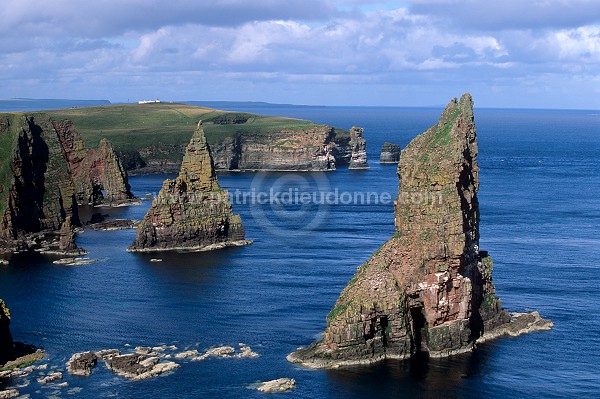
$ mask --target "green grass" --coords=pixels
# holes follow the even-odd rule
[[[88,147],[96,147],[102,137],[108,139],[118,151],[133,151],[153,145],[181,145],[187,143],[199,120],[203,120],[207,140],[210,144],[222,141],[226,137],[241,135],[258,136],[284,130],[298,130],[318,126],[312,122],[298,119],[266,116],[235,112],[229,112],[189,105],[174,103],[160,103],[156,104],[131,104],[65,109],[46,112],[55,120],[71,119]]]
[[[23,115],[21,114],[0,114],[0,200],[0,215],[4,215],[8,201],[7,201],[11,184],[13,180],[13,174],[11,169],[11,165],[21,124]]]

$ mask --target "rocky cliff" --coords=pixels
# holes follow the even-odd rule
[[[233,137],[226,137],[223,141],[211,144],[211,149],[217,169],[232,170],[301,170],[322,171],[335,170],[337,149],[335,129],[331,127],[322,125],[315,125],[314,127],[306,128],[300,130],[286,129],[261,135],[237,135]]]
[[[74,243],[69,244],[64,240],[75,237],[63,234],[61,243],[40,233],[58,232],[68,218],[68,226],[79,225],[77,206],[78,199],[84,198],[80,193],[97,193],[95,198],[101,199],[103,189],[111,198],[132,197],[127,185],[126,175],[114,173],[118,160],[107,144],[91,151],[86,151],[73,126],[68,121],[57,123],[44,114],[38,113],[32,115],[18,114],[0,114],[0,214],[2,218],[0,224],[0,249],[7,251],[18,251],[32,249],[47,249],[58,252],[70,252],[61,248],[73,247]]]
[[[232,209],[227,191],[221,188],[217,181],[214,163],[200,122],[185,150],[179,176],[174,180],[166,180],[148,212],[137,228],[136,241],[127,249],[134,252],[176,250],[207,250],[232,245],[241,245],[249,243],[244,238],[244,229],[239,215],[232,214]]]
[[[388,142],[384,142],[380,155],[380,164],[397,164],[400,159],[400,146]]]
[[[367,160],[366,145],[366,140],[363,136],[364,129],[359,127],[353,126],[350,131],[350,140],[351,158],[349,164],[349,169],[364,169],[369,168]]]
[[[476,342],[504,334],[517,335],[521,333],[551,327],[551,322],[541,319],[538,314],[512,315],[503,310],[492,280],[492,262],[487,252],[479,250],[479,205],[477,197],[479,182],[478,151],[471,96],[466,93],[460,101],[454,100],[448,105],[437,124],[417,137],[402,151],[398,171],[400,181],[395,210],[396,233],[359,268],[327,317],[327,327],[322,340],[288,356],[288,360],[312,367],[330,367],[361,363],[369,363],[387,358],[405,359],[419,352],[426,352],[433,358],[471,350]]]
[[[128,176],[110,143],[103,138],[97,148],[86,150],[83,141],[72,122],[67,119],[60,122],[53,120],[53,126],[57,134],[63,150],[76,191],[76,199],[79,204],[88,204],[92,205],[105,204],[109,205],[127,202],[133,198],[128,181]]]
[[[14,346],[13,339],[10,330],[10,312],[4,301],[0,298],[0,365],[4,364],[8,360],[12,357]]]

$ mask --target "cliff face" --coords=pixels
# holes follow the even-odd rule
[[[384,142],[380,155],[380,164],[397,164],[400,160],[400,153],[401,151],[400,146],[388,142]]]
[[[0,365],[5,363],[8,359],[9,360],[13,351],[14,347],[13,339],[10,330],[10,312],[4,301],[0,298]]]
[[[350,138],[351,158],[349,164],[349,169],[364,169],[369,168],[367,160],[366,145],[366,140],[363,136],[364,129],[362,128],[353,126],[350,131]]]
[[[1,136],[14,138],[12,145],[4,155],[2,161],[9,169],[2,177],[3,191],[7,193],[7,198],[2,198],[1,208],[3,216],[2,225],[0,225],[0,237],[4,240],[17,240],[28,234],[46,230],[58,230],[67,216],[71,216],[76,223],[78,220],[74,185],[69,173],[68,165],[63,157],[63,151],[50,120],[41,116],[32,117],[18,114],[3,118]],[[15,243],[18,248],[21,243]]]
[[[524,329],[501,329],[511,323],[511,315],[502,309],[491,278],[492,262],[488,254],[479,250],[479,211],[477,193],[479,184],[478,149],[470,94],[465,94],[458,103],[455,99],[448,105],[437,125],[418,136],[402,151],[398,171],[400,181],[395,210],[396,234],[360,267],[327,317],[327,328],[322,340],[289,356],[288,360],[314,367],[330,367],[339,365],[374,362],[386,358],[407,358],[420,351],[435,357],[472,350],[476,339],[492,337],[495,331],[515,335],[529,329],[546,329],[552,324],[538,317]]]
[[[284,130],[259,136],[255,135],[239,135],[235,137],[227,137],[223,141],[210,145],[217,169],[234,170],[301,170],[324,171],[336,169],[336,160],[333,154],[335,134],[334,128],[327,126],[316,126],[316,127],[299,130]]]
[[[200,122],[186,149],[179,175],[175,180],[165,180],[162,188],[147,214],[137,228],[136,240],[128,250],[136,252],[174,250],[180,249],[201,250],[212,249],[230,245],[242,245],[247,243],[244,239],[244,230],[240,216],[233,214],[227,191],[221,188],[217,181],[213,160]]]
[[[0,225],[0,247],[5,250],[18,251],[36,248],[39,244],[36,240],[46,241],[42,236],[32,239],[32,234],[43,232],[55,232],[62,228],[67,219],[69,228],[79,224],[77,205],[78,199],[96,198],[95,204],[101,197],[104,188],[110,199],[119,198],[131,198],[125,175],[109,144],[105,143],[95,150],[86,151],[81,140],[70,122],[54,122],[44,114],[38,113],[33,115],[15,114],[0,115],[0,212],[2,218]],[[57,244],[56,252],[69,252],[58,247],[74,247],[74,242],[67,244],[63,233],[62,243]]]
[[[216,170],[272,170],[295,171],[326,171],[335,170],[337,165],[349,164],[351,151],[347,133],[328,126],[320,125],[314,125],[313,127],[300,129],[284,129],[276,131],[256,133],[242,132],[233,136],[213,137],[209,142]],[[181,158],[173,156],[184,152],[185,145],[170,145],[162,144],[148,146],[139,150],[136,157],[130,153],[126,154],[126,168],[134,173],[151,173],[178,172],[181,165]]]
[[[128,177],[119,159],[108,141],[102,138],[98,147],[86,151],[82,140],[71,121],[65,120],[60,122],[54,121],[53,124],[64,152],[64,156],[67,161],[76,192],[76,199],[79,204],[89,204],[94,205],[103,204],[116,204],[127,201],[133,198],[128,181]]]

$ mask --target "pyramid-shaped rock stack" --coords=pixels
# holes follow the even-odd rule
[[[221,188],[217,181],[214,164],[201,122],[200,122],[189,143],[186,148],[179,175],[175,180],[166,180],[148,212],[137,228],[136,240],[127,250],[134,252],[175,250],[206,250],[248,244],[244,237],[244,229],[239,215],[232,214],[232,208],[227,191]]]
[[[492,280],[492,261],[487,252],[479,250],[479,205],[477,195],[479,184],[478,149],[471,96],[465,93],[459,102],[455,99],[448,105],[437,124],[414,139],[401,153],[398,174],[400,181],[395,211],[395,234],[361,266],[342,293],[333,309],[327,316],[327,326],[323,339],[288,356],[288,360],[311,367],[327,367],[374,362],[388,358],[405,359],[419,352],[426,352],[434,358],[472,350],[475,343],[501,335],[514,335],[551,328],[552,323],[541,318],[537,312],[516,315],[503,310]]]

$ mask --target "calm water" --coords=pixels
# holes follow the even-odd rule
[[[600,245],[600,114],[586,111],[536,111],[476,110],[480,149],[481,248],[489,250],[495,261],[494,280],[505,307],[514,311],[537,309],[556,324],[553,330],[485,344],[473,353],[442,360],[390,362],[372,367],[333,371],[310,371],[288,363],[284,357],[298,347],[314,341],[325,328],[325,317],[356,268],[393,234],[393,206],[388,203],[289,206],[234,204],[235,211],[241,214],[253,245],[210,253],[160,255],[164,262],[149,263],[150,256],[126,253],[125,249],[134,239],[135,231],[103,232],[85,231],[77,241],[101,262],[79,267],[53,266],[51,257],[20,256],[9,266],[0,267],[0,295],[10,305],[13,317],[12,328],[14,337],[46,348],[49,366],[64,369],[64,362],[76,351],[140,345],[174,344],[183,349],[247,343],[263,356],[256,359],[215,359],[185,364],[174,373],[141,382],[128,382],[97,366],[91,378],[65,376],[69,388],[42,387],[34,380],[20,391],[35,397],[265,397],[247,386],[253,382],[283,377],[296,378],[299,387],[286,398],[444,398],[599,397],[600,331],[598,249]],[[415,135],[435,123],[442,109],[374,108],[254,108],[251,112],[294,116],[347,128],[355,124],[365,128],[371,169],[355,173],[346,169],[324,174],[220,174],[219,181],[233,193],[295,189],[301,192],[323,191],[387,193],[397,195],[396,167],[377,164],[380,147],[385,140],[404,145]],[[132,188],[138,196],[157,192],[165,176],[131,178]],[[117,217],[142,218],[150,204],[146,200],[141,206],[101,210]]]

